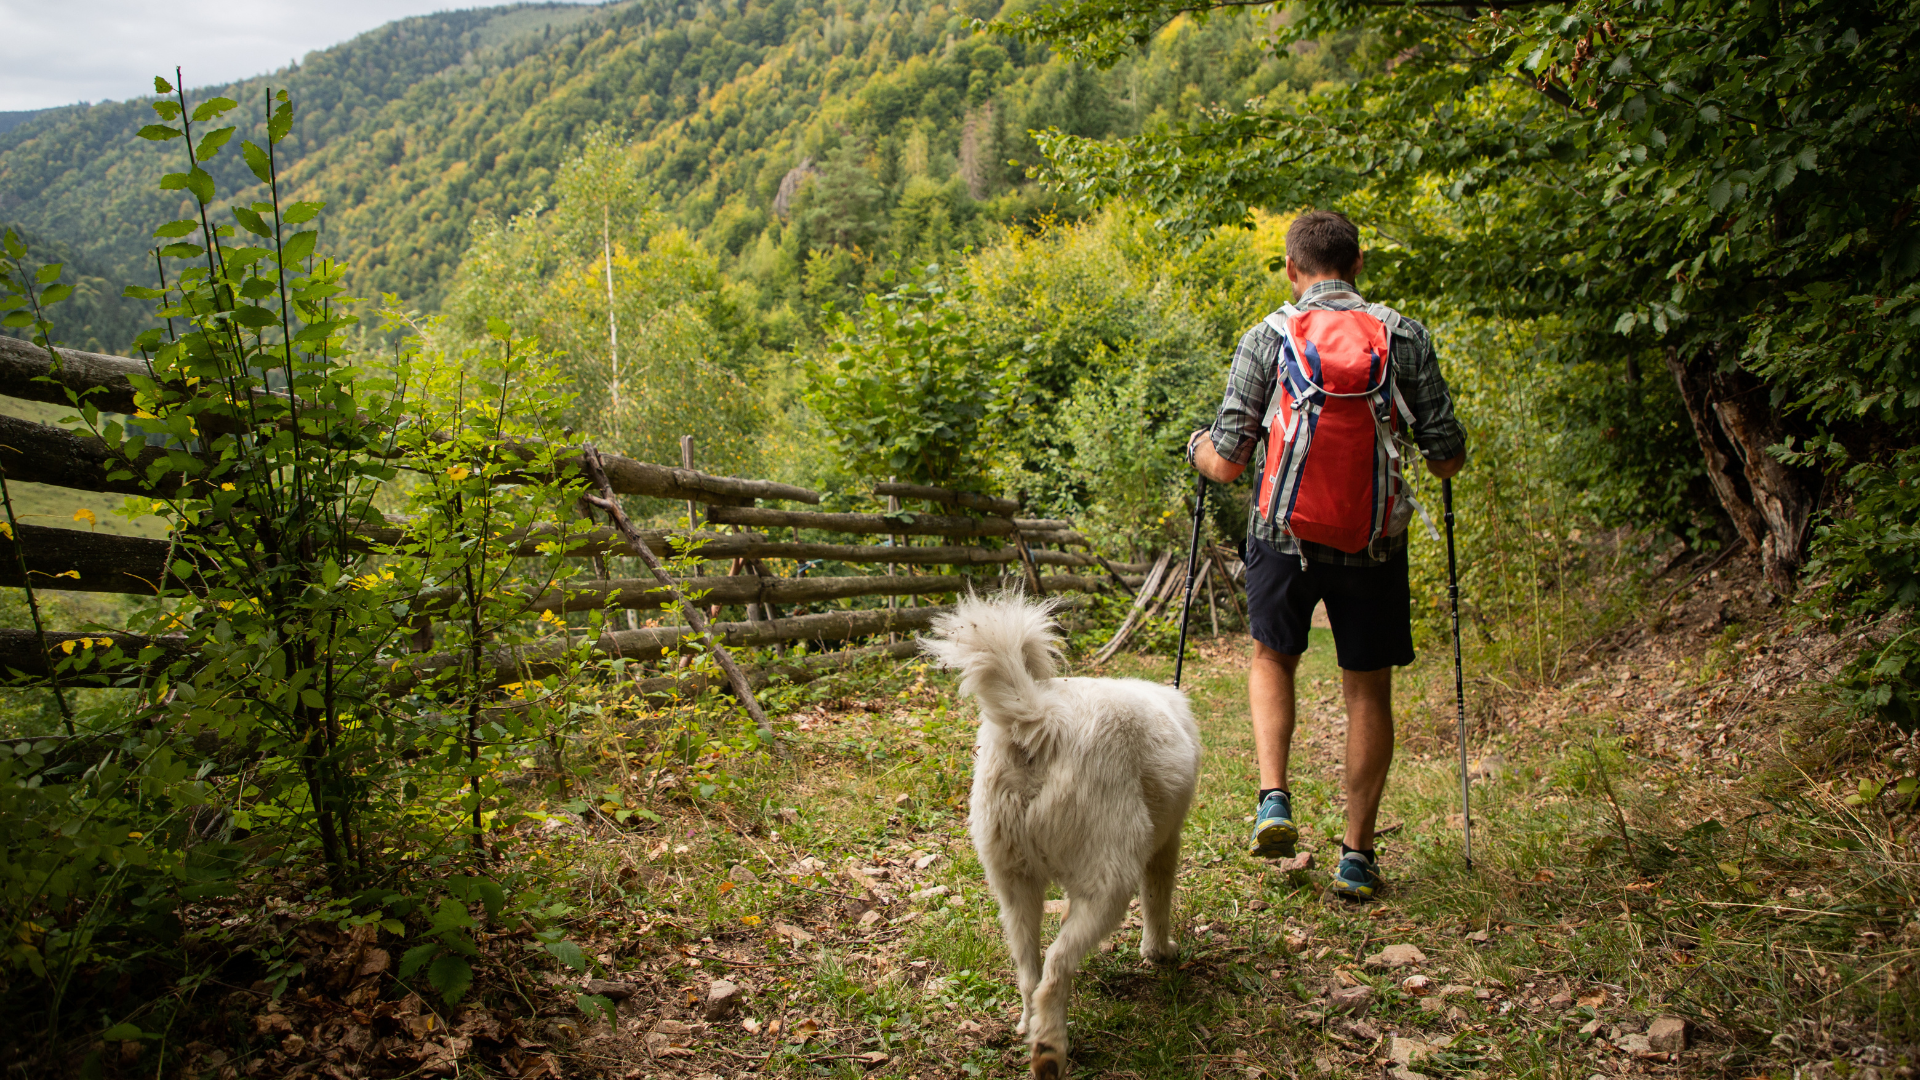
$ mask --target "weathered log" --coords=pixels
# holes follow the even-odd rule
[[[892,535],[934,535],[956,537],[999,536],[1011,535],[1017,530],[1010,520],[996,517],[982,518],[902,513],[898,515],[788,511],[747,507],[717,506],[708,514],[711,523],[763,527],[794,527],[839,532]]]
[[[57,371],[47,350],[15,338],[0,337],[0,395],[61,405],[70,405],[68,390],[87,394],[87,400],[105,412],[128,413],[136,411],[131,376],[149,374],[144,361],[67,349],[58,350],[62,361]],[[662,466],[605,454],[601,457],[616,493],[698,501],[773,499],[816,504],[822,499],[818,491],[765,480],[713,476],[691,469]],[[96,450],[83,450],[72,468],[50,472],[60,478],[31,480],[85,490],[145,494],[144,486],[128,492],[119,487],[108,487],[86,467],[86,460],[104,459],[104,444]],[[16,454],[34,455],[34,451],[19,444],[30,429],[7,430],[6,438]],[[71,444],[49,444],[49,454],[68,449]],[[29,480],[8,465],[9,479]],[[35,424],[46,432],[63,430]],[[66,433],[69,439],[90,437]],[[562,464],[577,464],[576,458]]]
[[[1161,555],[1143,581],[1142,585],[1128,614],[1111,639],[1091,657],[1090,663],[1101,664],[1117,653],[1127,642],[1141,623],[1150,603],[1158,599],[1165,584],[1173,579],[1170,569],[1173,554],[1170,550]]]
[[[704,613],[681,592],[652,553],[618,501],[605,469],[604,460],[595,447],[589,444],[582,449],[581,464],[597,494],[592,491],[582,496],[583,504],[600,508],[608,514],[612,525],[632,547],[661,586],[665,587],[675,603],[684,610],[693,630],[703,638],[712,657],[725,673],[736,696],[754,721],[762,738],[771,739],[773,734],[771,722],[757,701],[747,680],[728,650],[712,633]]]
[[[1028,544],[1054,544],[1066,546],[1078,546],[1092,549],[1092,544],[1087,538],[1075,531],[1069,530],[1034,531],[1022,529],[1020,534]]]
[[[995,549],[956,545],[923,547],[771,541],[762,534],[745,533],[727,534],[704,532],[696,535],[703,541],[698,553],[701,559],[768,558],[883,565],[991,565],[1018,562],[1019,552],[1011,547]],[[583,557],[594,553],[632,556],[633,552],[607,529],[599,529],[572,542],[565,554]],[[1093,556],[1041,550],[1032,552],[1035,563],[1075,568],[1100,565]],[[640,530],[650,550],[661,555],[669,554],[669,538],[684,536],[684,532],[668,530]],[[1138,573],[1150,568],[1151,564],[1111,563],[1116,570]],[[516,554],[529,557],[540,553],[538,539],[523,544]],[[397,543],[398,529],[389,533],[368,532],[370,536],[391,536]]]
[[[682,592],[699,598],[700,603],[722,605],[775,603],[785,605],[870,596],[898,596],[964,593],[969,587],[990,588],[999,578],[974,579],[964,575],[874,576],[799,578],[761,578],[752,574],[687,578],[676,581]],[[661,608],[674,603],[668,590],[650,577],[645,579],[575,580],[563,588],[549,590],[529,605],[528,610],[581,611],[609,608]]]
[[[886,658],[903,660],[920,652],[919,640],[910,639],[895,643],[841,650],[809,656],[795,663],[778,664],[752,669],[749,673],[749,681],[755,690],[777,683],[803,684],[871,660]],[[725,686],[724,680],[715,681],[701,675],[684,677],[663,676],[639,680],[634,684],[643,696],[654,700],[697,694],[711,685]]]
[[[878,496],[916,499],[981,511],[1009,518],[1020,509],[1020,504],[1015,500],[930,486],[906,483],[887,482],[874,484],[874,493]]]
[[[1666,359],[1690,418],[1715,494],[1743,539],[1762,555],[1763,567],[1775,591],[1789,594],[1804,558],[1810,518],[1818,500],[1819,474],[1781,462],[1768,451],[1786,438],[1781,417],[1769,404],[1765,384],[1742,369],[1721,370],[1711,348],[1685,360],[1670,346]]]
[[[159,486],[149,485],[146,480],[148,464],[168,460],[166,452],[150,447],[142,450],[132,464],[108,448],[98,437],[0,414],[0,467],[11,482],[32,482],[87,491],[143,495],[175,492],[186,479],[180,472],[165,474]],[[106,479],[110,471],[129,470],[134,475],[113,480]]]
[[[664,466],[603,453],[601,457],[609,482],[616,493],[709,503],[733,501],[749,504],[755,499],[770,499],[819,504],[822,495],[809,489],[771,481],[710,475],[693,469]],[[578,459],[568,459],[566,464],[575,465]]]
[[[134,391],[129,376],[149,374],[145,364],[138,360],[60,347],[61,366],[56,372],[46,349],[20,339],[0,336],[0,393],[15,398],[61,405],[70,405],[69,391],[86,395],[86,400],[106,412],[134,413]]]
[[[67,670],[59,673],[62,686],[103,686],[115,679],[139,674],[153,666],[170,662],[186,653],[187,639],[181,635],[167,635],[158,637],[106,632],[78,633],[48,631],[46,641],[55,663],[86,650],[100,650],[101,654],[116,647],[125,655],[123,661],[104,667],[90,665],[83,671]],[[52,669],[47,652],[43,652],[38,634],[30,629],[0,629],[0,681],[8,684],[39,683],[49,678]],[[139,656],[148,648],[158,649],[158,655],[143,663]],[[102,638],[110,640],[112,645],[101,645]]]
[[[26,562],[28,579],[35,589],[144,595],[158,595],[159,589],[198,589],[198,582],[175,579],[168,564],[169,544],[165,540],[22,524],[15,530]],[[19,587],[23,585],[18,563],[0,540],[0,587]],[[175,551],[175,559],[190,558],[187,552]]]
[[[948,606],[820,613],[759,623],[747,622],[712,624],[709,629],[717,642],[730,649],[800,640],[847,640],[883,633],[924,629],[937,614],[952,610]],[[653,660],[687,647],[699,652],[703,645],[686,646],[686,639],[695,632],[688,626],[668,626],[604,632],[591,644],[594,656],[603,659]],[[561,659],[579,643],[557,635],[553,640],[515,649],[497,649],[487,652],[488,677],[496,686],[559,672]],[[458,669],[469,659],[463,655],[448,653],[400,661],[395,669],[395,685],[404,689],[442,672]]]

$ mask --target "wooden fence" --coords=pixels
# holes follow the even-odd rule
[[[872,495],[887,502],[885,512],[832,512],[760,505],[765,502],[818,506],[821,493],[773,481],[722,476],[596,454],[611,493],[686,501],[699,519],[692,531],[594,529],[565,553],[578,558],[669,554],[669,541],[697,540],[703,566],[727,565],[726,573],[701,573],[669,584],[657,578],[590,577],[527,596],[527,614],[605,609],[634,611],[673,607],[675,590],[705,594],[698,603],[715,617],[726,607],[743,608],[746,618],[712,625],[712,639],[729,649],[816,641],[825,651],[748,673],[756,686],[776,678],[802,680],[878,655],[907,656],[916,646],[898,636],[925,629],[944,610],[938,598],[1020,582],[1030,594],[1107,592],[1125,596],[1139,590],[1129,628],[1166,605],[1176,574],[1167,557],[1142,565],[1102,559],[1068,521],[1019,517],[1020,505],[1011,499],[909,484],[876,483]],[[140,595],[201,588],[194,573],[176,575],[167,541],[21,524],[13,538],[22,559],[0,559],[0,586]],[[57,372],[45,349],[0,336],[0,395],[66,406],[69,391],[83,392],[102,411],[134,412],[131,376],[146,372],[141,361],[63,349]],[[0,466],[7,478],[93,492],[150,494],[137,466],[132,479],[106,480],[113,453],[92,435],[0,415]],[[153,646],[174,657],[187,647],[184,638],[86,634],[0,628],[0,667],[14,683],[45,680],[52,674],[49,653],[70,640],[111,636],[127,656]],[[602,630],[591,645],[600,657],[656,660],[684,647],[693,625],[638,626],[629,618],[627,628]],[[574,639],[498,652],[490,659],[499,684],[553,671]],[[420,679],[455,660],[433,652],[430,642],[394,668],[396,680]],[[810,606],[884,597],[888,606],[813,611]],[[400,529],[383,523],[363,530],[370,543],[398,541]],[[768,566],[774,559],[795,561],[805,576],[780,576]],[[534,556],[542,538],[537,531],[521,538],[520,555]],[[903,513],[902,500],[927,504],[929,513]],[[822,564],[886,570],[849,574]],[[671,689],[669,677],[642,684],[649,690]],[[941,543],[915,544],[908,538],[938,538]]]

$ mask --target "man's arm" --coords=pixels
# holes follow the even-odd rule
[[[1412,414],[1413,434],[1430,473],[1440,479],[1452,478],[1463,467],[1466,456],[1465,434],[1455,415],[1450,390],[1441,371],[1429,335],[1424,326],[1411,320],[1403,320],[1402,327],[1412,332],[1404,336],[1397,335],[1393,344],[1399,388]]]
[[[1209,479],[1222,484],[1228,484],[1237,479],[1245,469],[1245,463],[1234,463],[1221,456],[1214,448],[1211,439],[1203,438],[1198,445],[1194,458],[1195,468]]]
[[[1227,388],[1212,427],[1193,433],[1190,457],[1198,471],[1215,482],[1229,483],[1240,476],[1265,434],[1260,427],[1273,387],[1273,358],[1278,350],[1274,332],[1262,322],[1246,333],[1237,345],[1229,372]]]

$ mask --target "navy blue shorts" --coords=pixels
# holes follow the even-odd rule
[[[1324,600],[1335,643],[1338,665],[1343,669],[1362,672],[1411,664],[1415,657],[1411,631],[1408,551],[1405,546],[1387,562],[1361,568],[1310,561],[1304,570],[1299,555],[1284,554],[1257,538],[1247,537],[1244,549],[1247,597],[1252,637],[1276,652],[1297,656],[1307,651],[1312,613],[1317,604]]]

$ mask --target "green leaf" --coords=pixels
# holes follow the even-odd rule
[[[211,176],[202,168],[195,166],[187,175],[184,187],[195,196],[202,205],[210,204],[215,198],[215,184]]]
[[[464,995],[473,982],[473,971],[466,959],[455,954],[445,953],[435,959],[429,969],[428,976],[429,983],[440,992],[449,1005],[457,1003]]]
[[[164,238],[177,238],[191,234],[200,228],[199,222],[188,219],[180,219],[162,225],[154,231],[153,236]]]
[[[155,92],[159,94],[168,94],[173,92],[174,88],[167,80],[160,76],[155,76],[153,81]]]
[[[46,284],[58,280],[63,264],[57,263],[50,263],[42,266],[35,272],[35,282],[41,284]]]
[[[1728,181],[1723,178],[1712,183],[1707,195],[1707,201],[1710,208],[1716,212],[1722,211],[1731,199],[1732,189]]]
[[[164,290],[132,285],[123,286],[122,298],[153,300],[165,299],[169,294]]]
[[[503,341],[511,339],[511,325],[504,320],[498,318],[490,317],[486,320],[487,331],[492,336]]]
[[[217,118],[227,111],[237,107],[237,101],[224,97],[216,97],[203,102],[195,108],[192,116],[193,122],[203,122]]]
[[[212,131],[203,137],[195,152],[198,159],[205,160],[217,155],[219,151],[232,137],[236,129],[230,126]]]
[[[137,1025],[125,1022],[113,1025],[100,1034],[100,1038],[110,1042],[135,1040],[145,1038],[146,1034]]]
[[[606,1019],[610,1026],[617,1026],[617,1014],[613,1002],[603,995],[580,995],[575,998],[577,1008],[584,1014],[590,1017],[597,1015]]]
[[[71,295],[74,290],[74,286],[67,284],[59,284],[48,288],[41,294],[40,301],[41,305],[49,305],[61,302]]]
[[[273,180],[273,173],[269,156],[265,150],[249,140],[243,142],[241,148],[243,156],[254,175],[263,183],[271,184]]]
[[[437,930],[464,929],[475,925],[470,913],[464,905],[450,898],[442,900],[432,919],[432,925]]]
[[[276,144],[284,139],[290,133],[292,121],[292,104],[286,103],[275,110],[268,124],[269,142]]]
[[[398,936],[405,932],[405,926],[399,919],[381,919],[379,925],[389,933]]]
[[[177,128],[160,124],[151,124],[143,127],[136,133],[138,137],[154,141],[163,141],[182,136],[183,132]]]
[[[279,263],[284,267],[295,266],[310,256],[314,249],[318,234],[313,231],[303,231],[296,233],[285,241]]]
[[[504,908],[506,900],[504,891],[498,883],[490,879],[480,879],[474,888],[490,917],[498,917]]]
[[[277,325],[280,317],[274,312],[266,308],[249,304],[241,304],[235,308],[234,317],[241,325],[257,329]],[[314,693],[311,689],[303,691],[303,695]],[[313,705],[317,708],[322,706]]]
[[[435,955],[441,951],[442,946],[435,942],[429,942],[409,948],[403,955],[397,974],[400,979],[409,979]]]
[[[568,939],[542,943],[542,947],[559,961],[576,971],[584,973],[588,970],[588,962],[584,953],[576,943]]]
[[[161,248],[159,253],[164,256],[180,258],[195,258],[205,253],[205,248],[197,245],[186,243],[176,243]]]
[[[287,208],[281,216],[281,220],[288,224],[299,224],[307,222],[316,216],[327,204],[323,201],[297,201]]]
[[[236,219],[243,228],[256,235],[265,238],[271,238],[273,234],[271,229],[260,214],[248,208],[235,206],[230,208]]]

